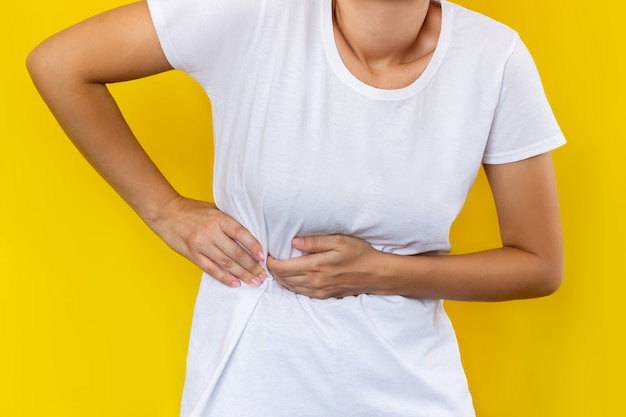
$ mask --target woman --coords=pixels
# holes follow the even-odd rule
[[[86,158],[162,239],[205,271],[197,300],[190,342],[182,416],[474,416],[453,330],[439,300],[504,300],[544,296],[558,289],[562,274],[562,245],[555,180],[549,151],[565,143],[548,105],[532,60],[515,32],[498,23],[446,1],[410,0],[150,0],[116,9],[65,30],[42,43],[28,58],[28,66],[37,87],[64,129]],[[186,71],[204,87],[212,100],[215,135],[215,204],[191,200],[178,194],[144,153],[105,87],[106,83],[139,78],[174,68]],[[495,197],[503,247],[465,255],[447,256],[449,228],[461,207],[482,162]]]

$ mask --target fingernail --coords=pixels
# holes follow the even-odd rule
[[[266,281],[267,277],[265,274],[260,274],[258,278],[260,279],[262,283]]]
[[[257,259],[261,262],[263,262],[265,260],[264,253],[261,251],[260,250],[257,254]]]
[[[234,288],[239,288],[241,286],[241,282],[238,280],[233,280],[231,283],[231,287]]]
[[[255,278],[254,277],[251,281],[251,285],[254,287],[258,287],[261,283],[261,281],[259,279]]]
[[[299,237],[297,237],[293,239],[293,245],[296,246],[302,246],[304,242],[303,238]]]

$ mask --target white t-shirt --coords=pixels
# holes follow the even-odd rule
[[[291,247],[292,237],[336,233],[361,237],[378,250],[403,255],[449,250],[448,231],[463,204],[481,163],[506,163],[534,156],[564,144],[564,139],[547,102],[534,63],[516,33],[502,24],[443,0],[442,27],[437,49],[424,73],[413,84],[398,90],[379,90],[356,79],[343,64],[336,47],[332,27],[331,0],[148,0],[159,39],[170,63],[194,77],[212,98],[215,139],[214,193],[217,205],[252,232],[270,255],[281,260],[301,255]],[[205,275],[198,295],[190,340],[182,416],[274,417],[337,416],[457,417],[474,415],[453,329],[439,300],[421,300],[395,296],[364,295],[319,301],[284,290],[270,278],[261,288],[228,288]]]

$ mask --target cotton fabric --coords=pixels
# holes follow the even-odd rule
[[[481,164],[512,163],[562,146],[564,139],[547,102],[532,58],[515,32],[497,21],[442,0],[442,26],[438,46],[426,70],[412,85],[396,90],[379,90],[360,81],[344,66],[334,41],[330,0],[147,0],[163,50],[171,64],[198,80],[212,100],[215,140],[214,193],[217,206],[253,233],[269,255],[281,260],[303,255],[291,247],[292,237],[343,233],[367,240],[376,250],[403,255],[450,252],[449,228],[461,208]],[[380,416],[461,417],[474,415],[454,333],[441,301],[365,294],[341,299],[318,300],[288,292],[270,278],[259,288],[230,288],[204,275],[194,311],[181,416],[185,417]]]

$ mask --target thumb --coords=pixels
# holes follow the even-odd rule
[[[305,253],[317,253],[330,251],[336,249],[338,245],[337,236],[330,235],[328,236],[319,236],[297,237],[293,239],[292,244],[294,248],[299,250]]]

